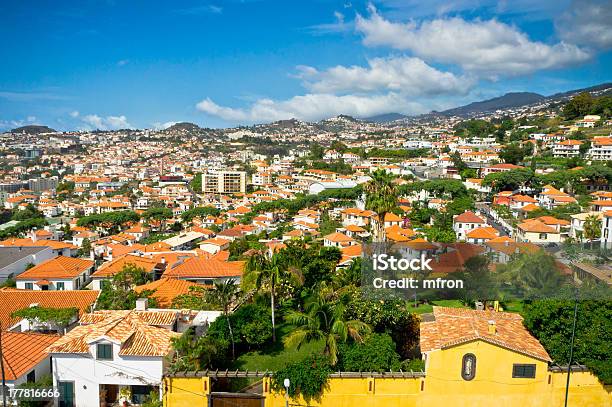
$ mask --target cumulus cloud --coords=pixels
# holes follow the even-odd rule
[[[78,117],[80,113],[79,112],[75,110],[75,111],[70,112],[69,114],[72,118],[76,118]]]
[[[164,130],[172,126],[178,122],[174,121],[169,121],[167,122],[162,123],[160,122],[154,122],[153,125],[153,129],[158,130]]]
[[[127,120],[126,116],[122,115],[118,116],[110,116],[102,117],[96,114],[89,114],[81,117],[81,121],[86,124],[88,129],[109,130],[124,129],[132,127]]]
[[[368,61],[368,67],[354,66],[345,67],[340,65],[321,71],[309,66],[298,66],[299,73],[298,77],[303,79],[305,87],[315,93],[361,92],[390,91],[412,96],[429,96],[443,94],[465,94],[475,83],[474,78],[463,76],[457,76],[449,72],[444,72],[430,66],[419,58],[402,56],[402,57],[375,58]]]
[[[414,102],[395,92],[379,95],[363,96],[355,95],[311,94],[296,96],[289,99],[277,101],[270,99],[260,99],[256,101],[247,108],[234,108],[218,105],[209,98],[203,100],[196,105],[198,110],[231,122],[242,123],[251,123],[271,121],[292,118],[308,121],[312,121],[341,114],[346,114],[358,117],[365,117],[385,113],[397,111],[408,113],[421,113],[426,111],[425,107],[418,103]]]
[[[531,41],[526,34],[520,32],[517,28],[495,20],[484,20],[467,21],[458,17],[406,23],[392,22],[381,16],[374,7],[369,6],[370,15],[366,17],[357,14],[356,21],[356,30],[363,35],[363,43],[368,46],[386,46],[401,50],[408,50],[417,56],[426,60],[460,65],[464,70],[486,74],[490,76],[527,74],[537,70],[562,67],[583,62],[590,58],[590,53],[572,44],[561,42],[551,45],[536,41]]]
[[[612,2],[607,0],[601,1],[586,1],[582,0],[573,2],[569,9],[555,22],[556,29],[562,39],[567,42],[603,50],[612,48]]]

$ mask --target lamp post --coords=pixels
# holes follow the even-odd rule
[[[573,322],[571,338],[570,345],[570,353],[568,365],[565,394],[564,406],[567,407],[568,403],[569,389],[570,382],[571,366],[573,361],[574,343],[575,338],[576,324],[578,308],[578,295],[576,291],[575,296],[574,311],[573,318]]]
[[[285,401],[285,406],[288,407],[289,407],[289,396],[290,380],[289,378],[285,378],[283,383],[286,390],[285,395],[286,403]]]

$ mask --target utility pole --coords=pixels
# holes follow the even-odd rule
[[[575,336],[577,316],[578,301],[578,297],[576,292],[575,304],[574,308],[573,323],[571,339],[570,346],[570,355],[569,359],[567,377],[566,384],[565,397],[565,401],[564,406],[567,407],[568,403],[568,398],[570,379],[572,361],[573,361],[574,340]]]
[[[2,327],[0,323],[0,365],[2,384],[2,391],[3,407],[7,407],[6,388],[5,374],[4,365],[4,360],[2,344]]]

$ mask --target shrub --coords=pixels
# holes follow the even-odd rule
[[[326,386],[329,376],[332,371],[328,358],[322,355],[317,355],[313,354],[298,362],[286,365],[284,368],[279,370],[274,374],[272,384],[273,389],[280,392],[284,390],[284,379],[288,378],[290,381],[289,393],[290,397],[295,398],[300,395],[307,401],[314,399],[319,399]]]
[[[396,352],[396,346],[390,335],[386,333],[380,334],[375,333],[368,336],[362,344],[356,342],[341,344],[340,347],[339,368],[344,371],[378,371],[400,370],[400,360],[399,356]]]

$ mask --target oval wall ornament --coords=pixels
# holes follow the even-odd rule
[[[463,356],[462,360],[462,364],[461,375],[464,380],[469,381],[475,378],[476,365],[476,358],[474,354],[468,353]]]

